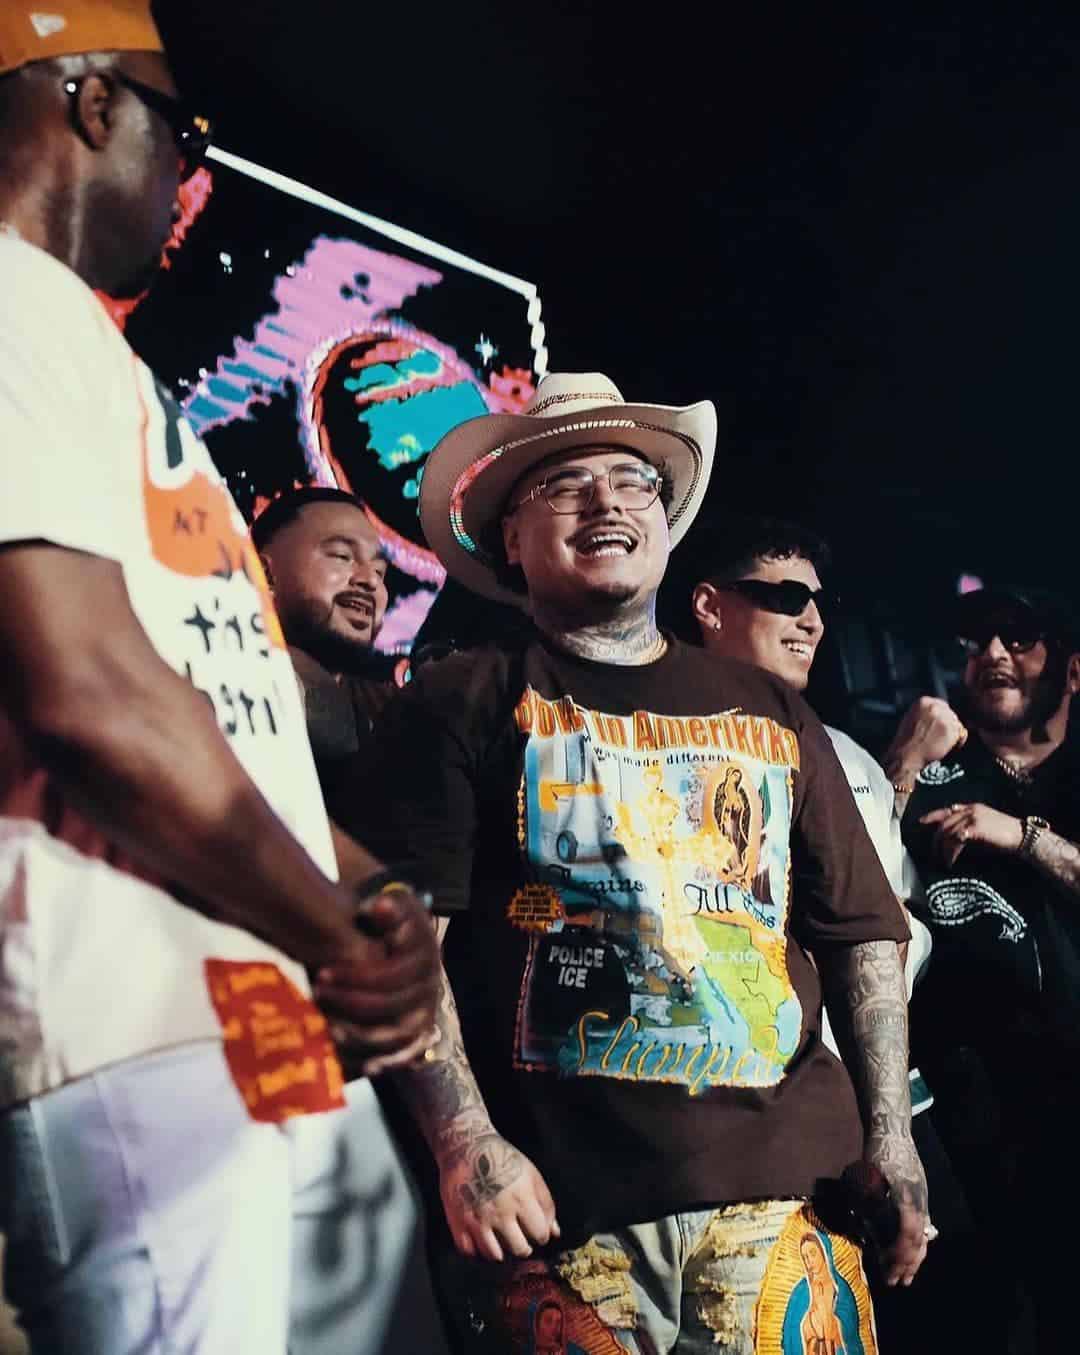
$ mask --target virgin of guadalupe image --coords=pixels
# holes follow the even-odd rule
[[[565,1334],[565,1315],[562,1305],[554,1299],[546,1299],[537,1304],[532,1317],[532,1337],[528,1355],[587,1355],[582,1347],[573,1342],[567,1342]]]
[[[799,1251],[805,1275],[795,1287],[788,1302],[783,1325],[783,1355],[864,1355],[863,1345],[858,1333],[858,1312],[855,1297],[846,1280],[835,1273],[820,1235],[807,1231],[799,1241]]]

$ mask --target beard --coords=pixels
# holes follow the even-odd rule
[[[282,618],[282,625],[288,644],[306,652],[332,674],[359,674],[367,667],[373,650],[375,631],[374,625],[367,633],[353,637],[336,632],[330,624],[330,616],[323,607],[310,603],[306,607],[293,613],[288,619]]]
[[[977,697],[968,696],[972,714],[971,723],[978,729],[993,734],[1014,734],[1031,729],[1044,731],[1048,720],[1056,713],[1067,694],[1067,656],[1055,647],[1049,651],[1042,673],[1021,693],[1023,698],[1019,709],[1009,715],[983,709]]]

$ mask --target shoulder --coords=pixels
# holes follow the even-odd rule
[[[36,381],[59,397],[88,401],[99,411],[104,405],[104,392],[114,381],[129,379],[136,356],[99,299],[73,271],[44,251],[20,241],[0,237],[0,293],[3,297],[3,318],[0,324],[0,348],[9,380],[19,382]],[[59,408],[65,408],[66,400],[59,399]]]
[[[800,721],[804,713],[816,720],[805,701],[781,679],[759,667],[737,659],[709,654],[702,648],[677,640],[670,640],[674,660],[683,679],[701,684],[716,694],[720,700],[744,706],[753,714],[752,705],[757,702],[780,706]]]
[[[395,700],[389,703],[388,711],[393,711],[398,722],[408,724],[411,716],[420,716],[463,735],[482,737],[504,718],[520,695],[522,666],[520,650],[500,648],[496,645],[487,645],[480,648],[457,652],[424,664]]]
[[[45,251],[18,239],[3,237],[0,241],[0,276],[5,302],[5,326],[69,326],[74,323],[110,332],[119,339],[119,333],[102,304],[91,290],[74,271]],[[55,338],[62,340],[63,330],[59,329]]]
[[[833,746],[838,758],[850,775],[855,774],[876,788],[889,786],[887,777],[877,760],[861,745],[845,732],[833,726],[825,725],[823,727]]]

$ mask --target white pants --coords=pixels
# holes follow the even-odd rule
[[[0,1230],[7,1235],[6,1288],[36,1355],[70,1351],[87,1355],[320,1355],[324,1350],[363,1355],[377,1353],[413,1224],[413,1205],[369,1084],[351,1086],[349,1109],[277,1125],[251,1121],[216,1044],[201,1044],[116,1065],[0,1114]]]

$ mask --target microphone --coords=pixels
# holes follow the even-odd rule
[[[844,1168],[839,1178],[820,1178],[816,1183],[812,1202],[815,1211],[826,1228],[848,1237],[864,1247],[871,1243],[886,1250],[898,1236],[900,1223],[899,1212],[886,1179],[879,1169],[869,1162],[857,1160]]]

